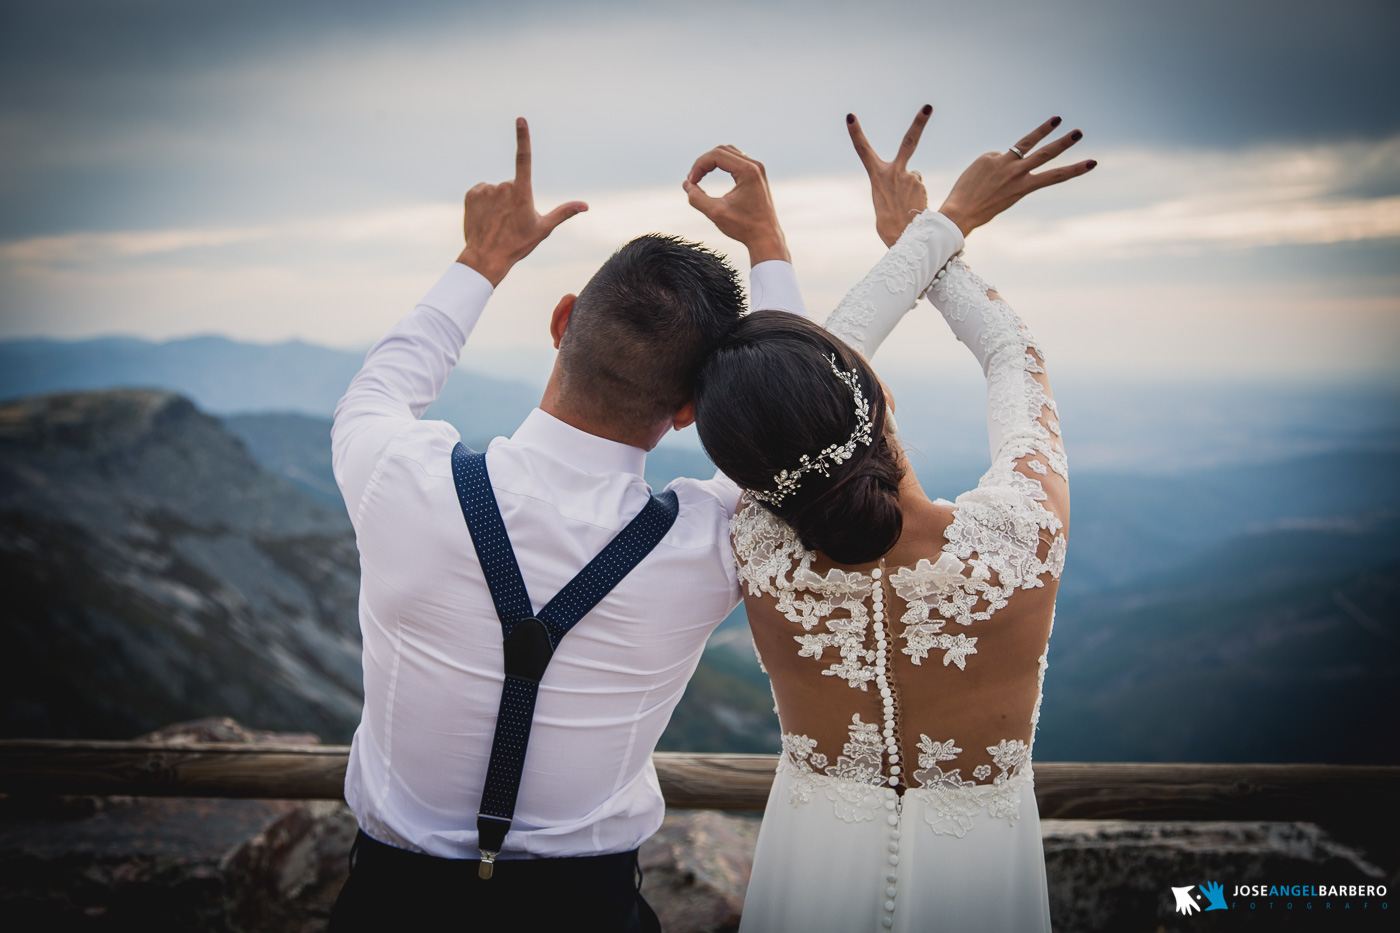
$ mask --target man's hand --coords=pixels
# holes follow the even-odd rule
[[[906,168],[933,108],[926,104],[915,117],[904,137],[893,161],[887,162],[880,159],[866,138],[854,113],[847,115],[848,132],[870,179],[875,210],[877,233],[887,246],[893,246],[912,219],[927,208],[928,198],[920,173]]]
[[[791,258],[776,214],[763,165],[731,145],[722,145],[702,155],[694,164],[683,185],[691,205],[711,220],[722,233],[747,247],[752,265],[768,260],[778,259],[791,262]],[[721,198],[708,196],[699,186],[700,180],[716,168],[727,173],[735,180],[735,187]]]
[[[465,195],[463,231],[466,245],[456,260],[478,271],[495,287],[515,264],[526,256],[562,222],[589,208],[585,202],[567,202],[542,216],[535,209],[531,184],[531,152],[528,126],[524,117],[516,120],[517,146],[515,179],[497,185],[477,184]]]
[[[1015,147],[1024,157],[1010,150],[987,153],[977,159],[960,176],[939,210],[957,225],[965,236],[1017,202],[1028,193],[1085,174],[1096,166],[1098,162],[1092,160],[1032,174],[1032,169],[1040,168],[1080,140],[1084,134],[1077,129],[1038,149],[1034,148],[1060,124],[1060,117],[1053,117],[1019,140]]]

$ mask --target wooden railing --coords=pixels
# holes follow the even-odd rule
[[[1400,793],[1400,767],[1303,764],[1181,764],[1036,762],[1036,792],[1041,818],[1164,820],[1278,820],[1354,826],[1378,819],[1377,804],[1384,806],[1393,825]],[[342,746],[207,744],[160,744],[125,742],[5,740],[0,741],[0,793],[269,798],[274,799],[340,799],[350,749]],[[670,807],[740,811],[762,809],[771,785],[776,755],[657,753],[654,759],[663,792]]]

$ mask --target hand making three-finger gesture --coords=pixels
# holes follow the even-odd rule
[[[475,269],[496,287],[515,263],[524,258],[562,222],[589,208],[586,203],[579,201],[566,202],[543,216],[535,210],[531,180],[531,151],[528,124],[523,117],[516,120],[517,149],[515,179],[494,185],[479,183],[465,194],[463,230],[466,244],[457,261]]]

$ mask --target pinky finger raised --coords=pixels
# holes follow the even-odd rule
[[[1033,184],[1032,190],[1058,184],[1082,175],[1092,170],[1098,164],[1095,159],[1067,166],[1032,174],[1029,177]]]

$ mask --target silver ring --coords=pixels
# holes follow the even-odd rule
[[[1017,146],[1013,145],[1008,147],[1008,151],[1013,152],[1018,158],[1025,159],[1026,153],[1022,152]]]
[[[912,174],[918,181],[922,182],[922,176],[920,172],[916,170],[911,170],[910,174]]]

